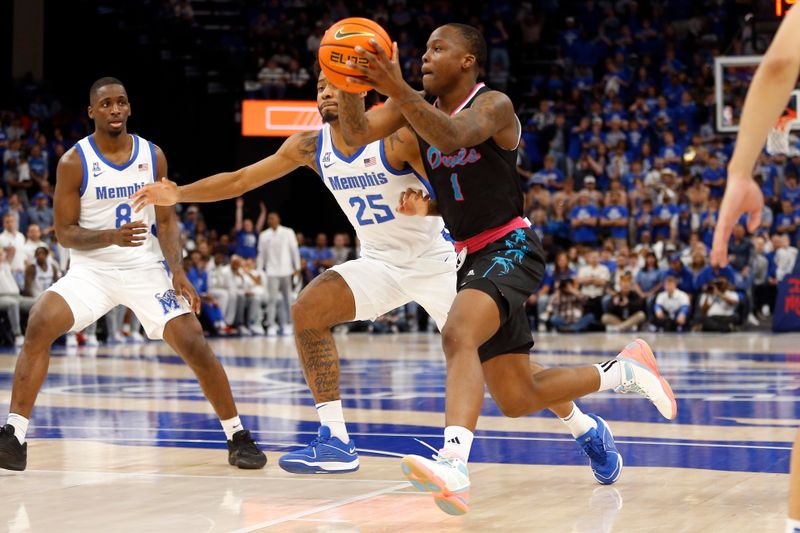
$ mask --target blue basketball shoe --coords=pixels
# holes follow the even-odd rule
[[[305,448],[283,455],[279,460],[280,467],[285,471],[298,474],[345,473],[357,471],[360,466],[354,442],[352,439],[347,443],[342,442],[339,438],[331,436],[330,428],[326,426],[320,426],[318,436]]]
[[[612,433],[606,422],[599,416],[588,413],[586,414],[597,422],[597,428],[593,428],[575,439],[584,452],[590,459],[590,463],[595,479],[601,484],[607,485],[616,482],[620,475],[623,467],[623,460],[615,445]]]

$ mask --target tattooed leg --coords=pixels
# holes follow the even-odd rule
[[[355,304],[352,292],[342,277],[336,272],[329,270],[313,280],[301,293],[297,301],[292,308],[296,346],[305,377],[316,403],[326,402],[340,399],[339,386],[339,362],[338,353],[331,332],[331,326],[352,320],[355,316]]]

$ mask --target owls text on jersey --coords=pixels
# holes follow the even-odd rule
[[[127,163],[118,165],[106,159],[96,146],[92,135],[80,140],[76,145],[82,163],[83,177],[80,193],[80,215],[78,224],[83,228],[93,230],[113,229],[135,221],[143,221],[149,229],[142,245],[137,247],[121,247],[116,245],[90,250],[71,250],[71,264],[101,268],[127,269],[151,265],[164,260],[156,235],[156,224],[155,209],[151,204],[137,214],[131,209],[130,195],[147,183],[155,182],[156,166],[156,153],[152,143],[136,135],[131,135],[133,143],[132,154]]]
[[[320,131],[317,150],[317,165],[323,182],[333,195],[348,218],[360,241],[362,256],[395,263],[407,263],[436,247],[452,247],[443,236],[444,225],[440,217],[409,216],[396,214],[395,208],[402,194],[409,188],[432,194],[426,182],[411,169],[398,170],[392,167],[387,159],[383,140],[371,143],[361,148],[348,158],[340,153],[333,144],[329,124],[325,124]]]

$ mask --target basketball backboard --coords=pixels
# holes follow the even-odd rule
[[[747,56],[720,56],[715,58],[715,121],[717,132],[734,133],[739,131],[739,123],[746,94],[757,68],[765,56],[759,55],[749,55]],[[800,113],[800,87],[792,92],[791,97],[786,106]],[[791,129],[795,130],[800,129],[800,119],[791,123]]]

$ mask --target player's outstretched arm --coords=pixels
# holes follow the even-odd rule
[[[800,55],[796,54],[800,46],[800,9],[791,9],[779,28],[762,62],[758,68],[746,96],[734,153],[728,167],[727,185],[714,234],[711,261],[714,265],[726,265],[728,261],[728,242],[733,228],[742,213],[749,213],[749,230],[754,231],[758,228],[764,203],[763,194],[752,178],[752,172],[759,154],[763,148],[767,134],[777,121],[789,98],[790,93],[796,84],[800,67]]]
[[[232,172],[219,173],[187,185],[179,186],[166,178],[162,178],[159,182],[147,185],[132,195],[134,211],[139,212],[145,205],[154,205],[169,206],[179,202],[213,202],[238,197],[259,186],[280,178],[301,166],[307,166],[318,172],[316,157],[319,132],[313,131],[295,134],[288,138],[275,154],[255,163]]]
[[[175,208],[171,206],[156,206],[155,210],[158,234],[158,241],[162,252],[172,274],[172,283],[176,293],[186,299],[195,313],[200,313],[201,300],[194,287],[187,277],[182,264],[182,249]],[[160,147],[154,145],[156,160],[156,175],[165,175],[169,172],[166,158]]]
[[[399,110],[413,129],[432,146],[444,153],[451,153],[461,148],[474,146],[499,135],[498,143],[502,148],[513,149],[518,141],[517,121],[512,103],[506,95],[495,91],[487,92],[476,98],[471,107],[451,116],[439,110],[425,100],[422,94],[410,87],[402,77],[397,44],[393,44],[393,54],[391,60],[384,50],[375,43],[376,53],[371,52],[361,47],[356,47],[355,51],[367,57],[369,61],[368,67],[348,62],[348,67],[358,70],[363,76],[354,81],[371,86],[388,97]]]
[[[407,124],[406,120],[395,102],[390,99],[381,106],[365,112],[363,100],[359,94],[339,91],[338,102],[338,120],[345,143],[349,146],[364,146],[373,142],[387,137]]]
[[[54,200],[54,226],[59,243],[66,248],[81,250],[92,250],[114,245],[126,247],[139,246],[143,243],[148,230],[143,222],[139,221],[126,224],[116,229],[94,230],[79,227],[81,189],[84,169],[77,149],[73,147],[62,156],[57,167]]]

